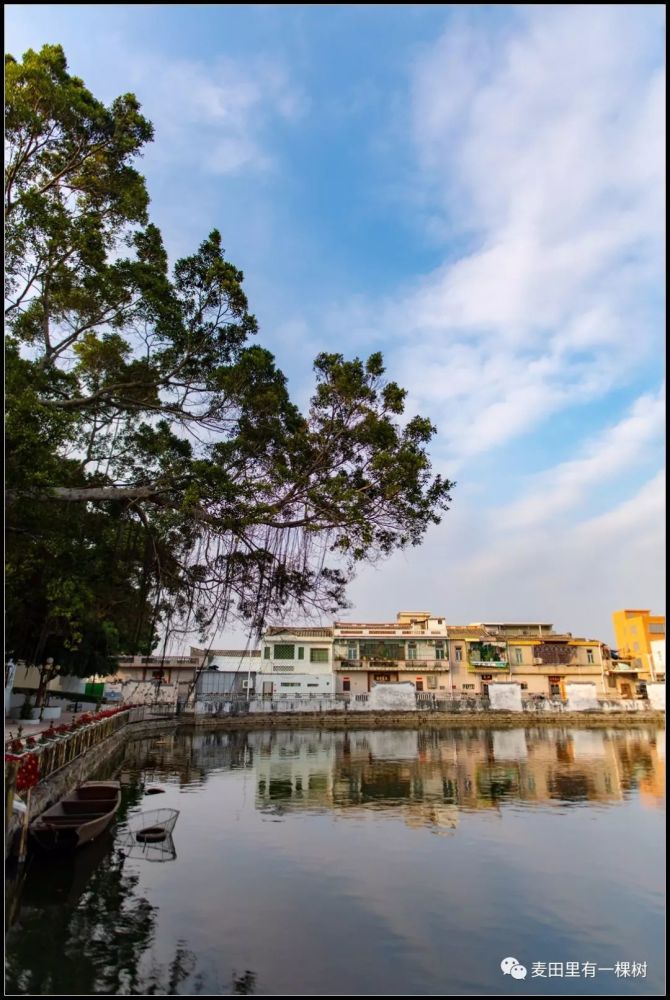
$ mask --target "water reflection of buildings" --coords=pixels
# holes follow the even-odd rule
[[[278,812],[297,809],[332,811],[352,816],[368,810],[392,810],[410,825],[446,830],[456,827],[459,812],[477,809],[498,810],[509,801],[529,805],[587,802],[609,804],[619,802],[637,788],[643,803],[652,806],[663,802],[665,773],[664,732],[653,729],[610,730],[576,730],[539,727],[513,730],[305,731],[178,733],[128,745],[124,767],[141,771],[145,785],[177,778],[182,785],[204,782],[213,771],[254,768],[257,807]]]
[[[249,734],[254,749],[258,808],[278,812],[300,809],[333,810],[342,815],[359,815],[366,810],[392,810],[410,825],[449,831],[457,825],[459,812],[477,809],[499,810],[507,802],[523,803],[529,806],[586,803],[616,804],[637,787],[648,802],[660,801],[663,793],[664,760],[662,735],[650,730],[563,730],[541,728],[524,730],[316,733],[296,732]]]

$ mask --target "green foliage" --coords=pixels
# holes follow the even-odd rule
[[[53,655],[62,668],[81,673],[104,669],[120,654],[151,650],[157,629],[197,627],[204,633],[230,615],[261,629],[268,615],[313,608],[330,611],[345,606],[345,587],[357,564],[418,543],[447,507],[451,483],[433,475],[426,449],[435,431],[429,419],[404,417],[405,391],[385,378],[382,355],[348,361],[336,353],[318,355],[315,364],[316,388],[306,415],[290,401],[285,378],[268,351],[248,341],[258,332],[242,286],[243,274],[226,259],[220,233],[214,229],[195,252],[170,268],[159,230],[148,222],[146,185],[133,164],[153,133],[132,94],[104,106],[69,72],[60,46],[7,61],[5,211],[7,238],[6,322],[7,326],[8,637],[10,650],[33,661]]]

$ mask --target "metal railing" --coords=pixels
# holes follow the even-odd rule
[[[28,737],[16,737],[5,742],[5,785],[14,788],[17,774],[24,759],[32,755],[37,756],[40,782],[44,780],[63,768],[129,724],[157,718],[171,717],[175,714],[173,706],[156,705],[135,707],[124,709],[107,718],[82,724],[61,725]]]

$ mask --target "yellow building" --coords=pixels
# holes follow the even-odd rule
[[[595,685],[596,695],[601,698],[606,695],[604,678],[606,669],[609,665],[609,650],[600,640],[575,637],[570,633],[561,634],[545,632],[531,639],[521,631],[516,636],[509,632],[507,638],[511,680],[519,682],[527,696],[540,696],[565,699],[567,684],[589,682]]]
[[[629,665],[631,673],[637,676],[639,680],[652,681],[664,679],[664,658],[662,678],[654,659],[654,648],[665,641],[665,616],[652,615],[648,609],[624,609],[613,613],[612,618],[616,643],[617,660]]]

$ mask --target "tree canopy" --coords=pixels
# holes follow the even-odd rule
[[[243,273],[227,260],[220,233],[215,228],[192,254],[170,266],[159,230],[149,221],[146,183],[134,164],[154,133],[132,94],[104,106],[70,73],[61,47],[47,46],[6,62],[6,419],[9,649],[29,659],[58,655],[80,673],[121,653],[149,652],[160,629],[198,629],[203,635],[225,620],[242,619],[258,632],[269,616],[313,609],[331,612],[346,605],[345,587],[359,563],[373,561],[421,540],[447,507],[453,483],[433,474],[426,448],[436,430],[427,418],[404,416],[406,391],[386,378],[381,354],[348,360],[338,353],[321,353],[314,362],[315,389],[305,414],[289,398],[286,380],[270,352],[253,340],[258,328],[243,290]]]

